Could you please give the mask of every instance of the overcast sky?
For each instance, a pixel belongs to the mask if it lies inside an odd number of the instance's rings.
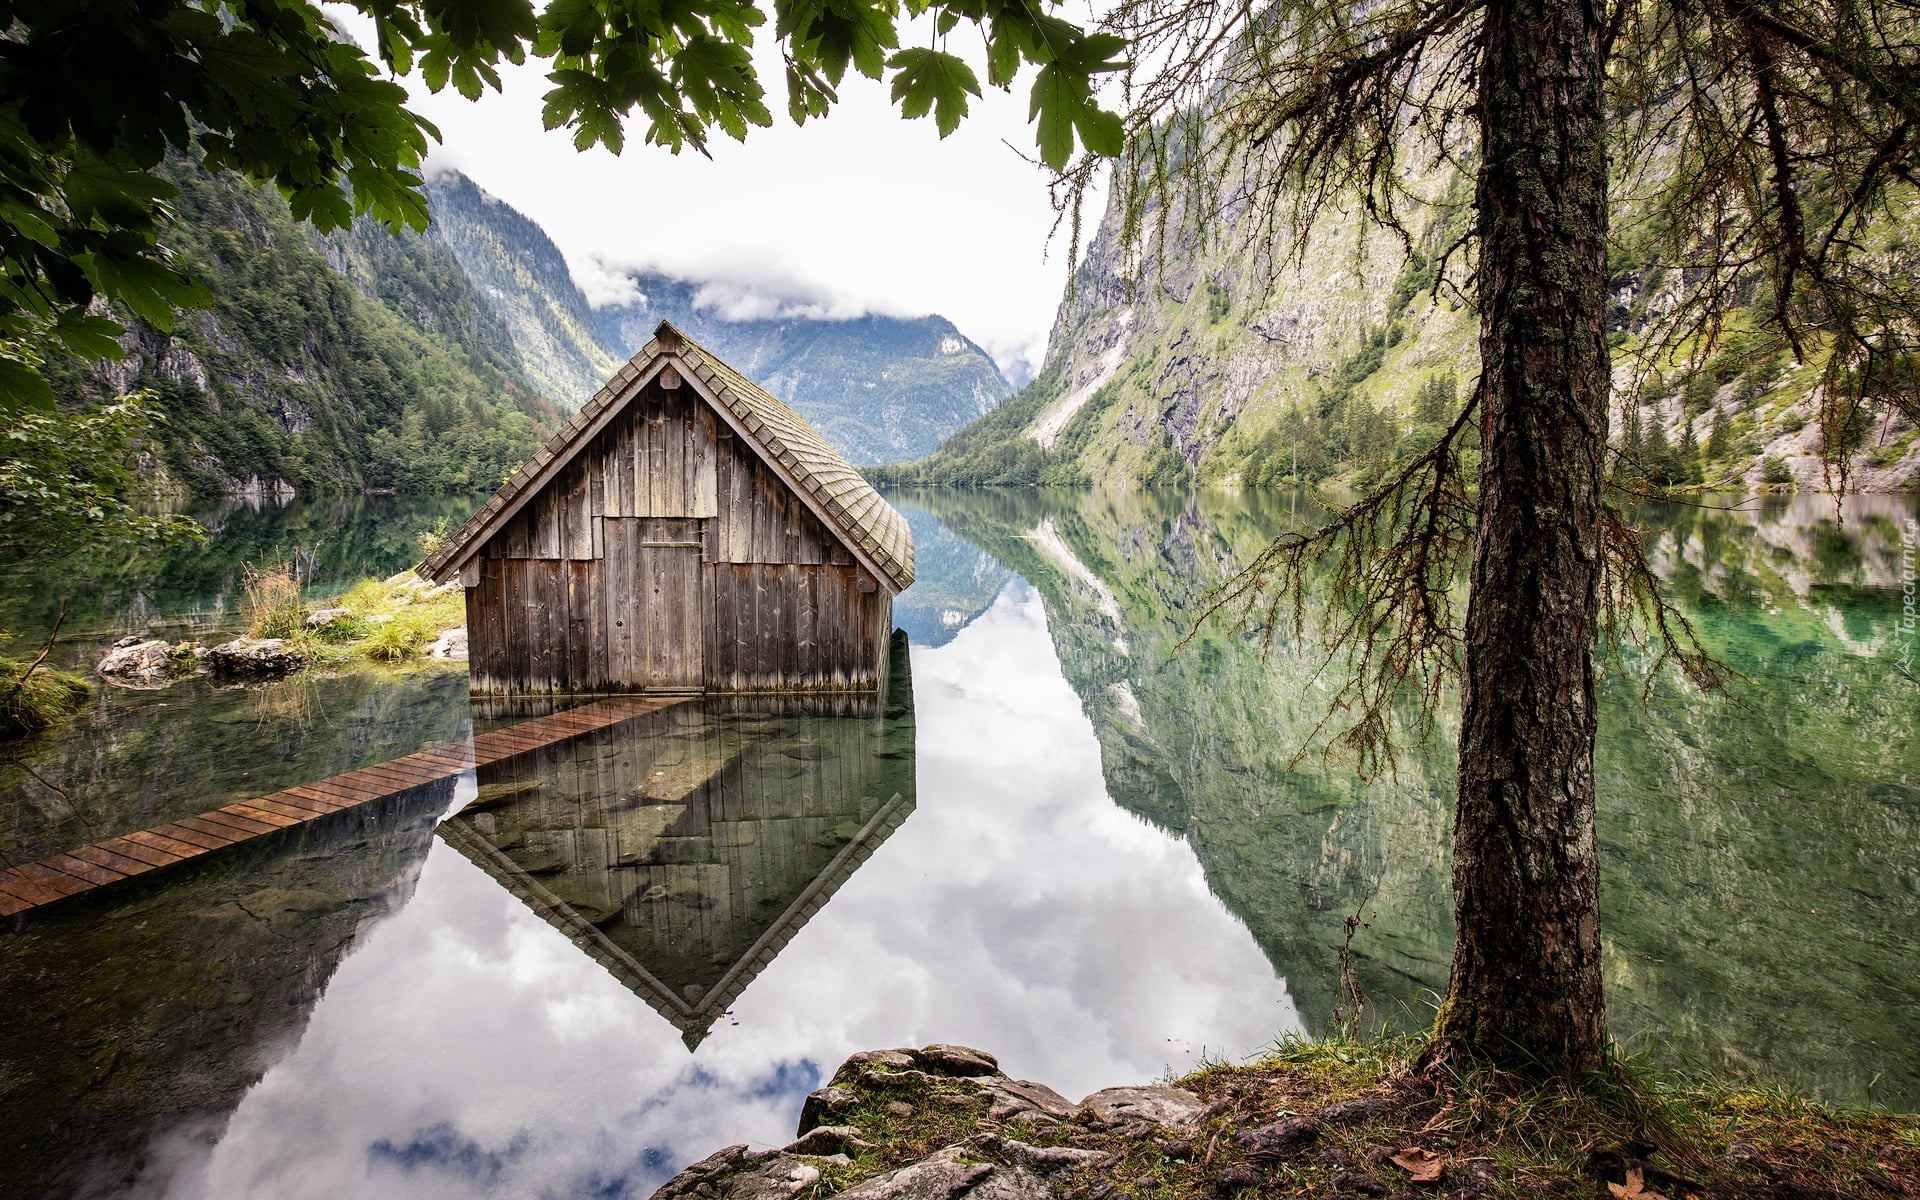
[[[416,109],[439,126],[445,139],[429,166],[457,169],[543,226],[566,256],[576,278],[596,303],[617,297],[620,268],[658,269],[697,280],[770,289],[775,300],[808,302],[836,315],[941,313],[995,356],[1011,376],[1038,365],[1066,277],[1068,245],[1064,230],[1049,243],[1054,218],[1043,171],[1016,154],[1032,146],[1025,77],[1009,95],[989,88],[960,130],[942,142],[930,119],[904,121],[890,104],[886,85],[851,76],[841,91],[842,102],[828,118],[797,129],[785,115],[784,79],[768,38],[756,50],[777,123],[737,144],[716,132],[710,160],[690,151],[677,156],[643,143],[644,125],[632,122],[624,155],[574,151],[567,133],[542,131],[540,113],[546,66],[536,63],[503,72],[504,90],[470,104],[450,88],[436,96],[409,78]],[[370,25],[342,11],[343,20],[363,46],[371,44]],[[968,53],[957,30],[948,49]]]

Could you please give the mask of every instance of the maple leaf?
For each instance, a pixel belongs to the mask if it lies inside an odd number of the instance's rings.
[[[1408,1172],[1411,1182],[1428,1183],[1438,1182],[1445,1163],[1444,1159],[1430,1154],[1422,1148],[1410,1147],[1391,1157],[1391,1161]]]
[[[1626,1172],[1626,1184],[1608,1183],[1609,1193],[1617,1200],[1666,1200],[1663,1195],[1646,1187],[1642,1167],[1629,1167]]]

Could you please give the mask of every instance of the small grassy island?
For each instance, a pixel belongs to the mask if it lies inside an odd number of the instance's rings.
[[[1357,1040],[1283,1041],[1264,1059],[1242,1066],[1215,1064],[1171,1083],[1102,1090],[1076,1105],[1040,1084],[1007,1078],[989,1053],[952,1045],[854,1055],[806,1102],[795,1143],[778,1152],[729,1147],[686,1169],[656,1193],[657,1200],[721,1197],[742,1200],[797,1195],[943,1200],[948,1197],[1286,1197],[1339,1198],[1440,1196],[1466,1198],[1599,1197],[1623,1200],[1849,1200],[1920,1195],[1920,1120],[1908,1116],[1841,1110],[1778,1090],[1682,1079],[1625,1063],[1588,1086],[1528,1082],[1487,1068],[1450,1063],[1415,1067],[1424,1043],[1417,1040]]]
[[[422,658],[438,636],[465,623],[463,597],[458,585],[434,587],[408,570],[383,580],[367,579],[356,583],[330,604],[316,607],[302,600],[292,573],[283,570],[250,575],[247,587],[249,602],[249,634],[256,638],[281,638],[314,665],[340,666],[363,661],[394,664]]]

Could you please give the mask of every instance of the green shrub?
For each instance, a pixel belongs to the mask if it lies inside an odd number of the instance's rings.
[[[1770,485],[1790,484],[1794,482],[1794,476],[1791,468],[1784,458],[1774,455],[1766,455],[1762,461],[1762,481]]]

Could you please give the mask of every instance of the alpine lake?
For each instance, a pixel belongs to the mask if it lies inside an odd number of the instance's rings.
[[[784,1145],[804,1099],[851,1051],[943,1041],[975,1045],[1070,1097],[1252,1055],[1285,1034],[1320,1034],[1363,996],[1362,1026],[1416,1029],[1428,1023],[1448,971],[1453,717],[1374,780],[1310,741],[1336,688],[1311,647],[1201,618],[1209,592],[1298,517],[1292,496],[1011,492],[896,493],[917,537],[918,580],[894,605],[908,642],[883,702],[690,702],[50,911],[0,934],[0,1195],[231,1198],[638,1197],[723,1144]],[[1609,1019],[1621,1044],[1661,1065],[1788,1085],[1843,1103],[1920,1110],[1920,685],[1901,663],[1920,654],[1901,626],[1919,499],[1812,497],[1638,508],[1652,563],[1709,648],[1740,677],[1726,693],[1699,695],[1630,645],[1605,659],[1598,766]],[[0,751],[0,850],[14,863],[461,739],[515,718],[469,701],[463,664],[436,663],[223,687],[199,677],[147,692],[103,687],[72,721]],[[118,562],[71,561],[0,584],[0,624],[30,656],[68,602],[56,663],[83,672],[127,632],[208,641],[237,634],[241,566],[292,561],[321,600],[417,561],[421,533],[474,501],[377,498],[203,511],[207,544]]]

